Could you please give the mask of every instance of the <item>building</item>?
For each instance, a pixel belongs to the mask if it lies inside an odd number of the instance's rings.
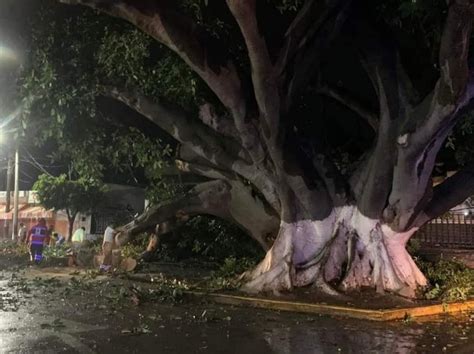
[[[144,190],[140,188],[130,186],[113,184],[107,184],[105,194],[100,206],[95,210],[88,214],[81,214],[77,215],[73,229],[84,226],[87,234],[93,239],[97,235],[102,235],[107,225],[111,221],[115,221],[119,220],[125,223],[133,219],[134,216],[143,212],[146,203]],[[29,228],[33,226],[40,217],[46,219],[47,225],[53,227],[55,231],[62,235],[67,236],[68,232],[68,219],[65,211],[59,211],[47,210],[40,205],[38,200],[34,191],[19,191],[19,211],[18,215],[19,223],[23,223]],[[6,213],[6,192],[0,192],[0,238],[11,238],[13,214],[13,203],[11,203],[10,211]]]

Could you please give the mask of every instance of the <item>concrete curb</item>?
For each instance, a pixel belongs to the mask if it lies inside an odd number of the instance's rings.
[[[189,291],[188,294],[201,298],[205,298],[217,303],[238,306],[243,306],[302,313],[319,314],[337,316],[376,321],[389,321],[440,315],[445,314],[453,314],[474,312],[474,300],[470,300],[463,302],[450,303],[409,308],[378,310],[373,310],[331,305],[266,299],[233,295],[208,293],[193,291]]]

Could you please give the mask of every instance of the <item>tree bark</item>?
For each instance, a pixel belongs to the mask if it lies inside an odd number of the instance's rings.
[[[67,209],[66,208],[66,212],[68,220],[68,233],[67,242],[71,242],[73,233],[74,222],[77,215],[77,213],[71,213],[71,211]]]

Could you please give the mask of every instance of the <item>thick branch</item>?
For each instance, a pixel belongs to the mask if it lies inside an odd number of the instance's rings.
[[[241,154],[241,148],[237,143],[233,144],[232,141],[226,141],[225,146],[211,130],[195,119],[191,119],[183,110],[178,107],[172,106],[164,102],[153,101],[145,96],[127,91],[122,91],[115,89],[106,89],[105,94],[124,103],[156,124],[177,140],[191,148],[198,155],[216,165],[222,166],[230,170],[239,166],[248,166],[245,162],[240,160],[237,156]]]
[[[242,176],[249,181],[253,183],[256,188],[264,195],[269,204],[273,207],[275,211],[279,211],[280,205],[279,198],[277,192],[277,184],[273,176],[266,173],[264,169],[256,168],[253,166],[248,166],[238,172],[238,174]],[[180,159],[196,165],[205,166],[215,170],[223,170],[220,166],[210,163],[198,155],[186,145],[181,145],[178,155]],[[259,167],[262,165],[254,165]]]
[[[229,117],[222,116],[217,114],[213,106],[209,103],[204,103],[200,108],[199,113],[199,117],[203,123],[210,127],[219,134],[228,137],[239,140],[239,135],[234,123]]]
[[[250,234],[265,250],[269,248],[267,238],[276,234],[279,226],[279,221],[277,217],[268,211],[260,201],[252,196],[248,188],[240,182],[234,182],[230,184],[223,181],[217,180],[197,185],[181,197],[152,207],[132,222],[122,227],[118,241],[120,245],[127,243],[136,235],[154,229],[157,224],[166,224],[169,229],[191,216],[204,214],[216,216],[236,223]]]
[[[240,28],[246,44],[251,65],[253,86],[256,100],[258,104],[260,112],[260,116],[264,119],[265,129],[275,135],[278,131],[279,109],[279,101],[278,84],[273,65],[270,58],[265,40],[259,30],[258,21],[256,15],[256,6],[257,0],[227,0],[227,3]]]
[[[418,227],[430,220],[439,216],[448,211],[452,208],[460,204],[470,196],[474,195],[474,163],[463,169],[434,188],[433,195],[430,201],[425,208],[422,214],[418,218],[416,222]]]
[[[211,166],[204,161],[204,164],[200,164],[186,161],[178,159],[176,159],[173,164],[165,166],[162,170],[162,175],[165,176],[175,177],[179,176],[181,180],[184,174],[191,177],[186,179],[186,183],[195,185],[209,180],[210,179],[214,180],[218,179],[228,181],[233,180],[237,178],[237,176],[226,171],[218,169],[217,167]],[[193,175],[195,178],[191,178]],[[182,181],[179,182],[183,183]]]
[[[398,193],[400,187],[406,186],[406,173],[412,173],[414,169],[411,164],[416,158],[407,158],[404,151],[399,152],[398,149],[405,146],[405,137],[399,137],[400,129],[406,120],[411,109],[410,103],[408,78],[402,67],[396,45],[389,33],[384,33],[382,29],[376,30],[370,23],[369,19],[362,17],[357,21],[352,29],[357,34],[355,43],[359,52],[361,62],[371,82],[378,99],[379,109],[379,124],[374,148],[368,158],[364,163],[364,168],[367,172],[360,173],[357,185],[357,193],[363,191],[362,196],[359,200],[359,207],[367,217],[379,217],[387,204],[386,202],[390,195],[390,203],[397,204],[400,197]],[[395,212],[391,212],[386,218],[393,221]]]
[[[355,25],[353,29],[356,34],[356,44],[361,63],[371,82],[378,99],[380,115],[380,125],[388,126],[393,121],[397,120],[402,121],[406,119],[410,106],[410,95],[412,91],[412,85],[402,65],[396,43],[389,33],[384,33],[383,29],[375,28],[369,23],[369,20],[363,17]],[[396,125],[400,126],[401,122]]]
[[[334,88],[324,85],[318,89],[318,93],[325,95],[334,99],[356,113],[362,118],[371,126],[374,131],[377,131],[378,127],[378,121],[376,113],[375,113],[363,105],[363,104],[353,97],[351,97],[349,93],[341,89]]]
[[[181,160],[176,160],[175,164],[178,170],[185,173],[189,173],[205,177],[212,179],[231,180],[235,179],[236,175],[228,173],[227,171],[220,170],[217,168],[209,167],[209,166],[192,163]]]
[[[453,0],[450,5],[441,41],[439,57],[440,77],[432,93],[425,98],[417,107],[404,130],[408,133],[414,130],[418,131],[412,139],[421,147],[446,128],[450,129],[454,124],[458,112],[466,106],[474,96],[474,74],[469,72],[468,61],[469,48],[474,16],[474,0]]]
[[[439,60],[441,73],[435,99],[442,105],[457,103],[465,92],[469,74],[468,63],[469,46],[472,29],[472,24],[474,16],[474,0],[453,0],[450,5],[447,19],[441,41]]]
[[[63,3],[85,5],[105,13],[127,20],[178,54],[207,84],[214,92],[224,105],[233,113],[238,112],[239,115],[245,115],[245,102],[240,83],[235,67],[230,61],[222,60],[221,46],[210,47],[213,40],[197,27],[193,21],[177,11],[175,1],[161,0],[143,0],[139,1],[127,0],[59,0]]]
[[[219,206],[229,198],[229,185],[222,181],[211,181],[196,186],[186,193],[185,195],[173,200],[164,202],[154,206],[148,209],[141,215],[133,221],[121,228],[122,236],[120,240],[120,244],[124,244],[136,235],[154,229],[157,224],[165,222],[176,222],[176,215],[212,214],[213,215],[224,216],[221,212],[223,209]]]
[[[308,40],[308,31],[311,25],[315,25],[320,26],[330,10],[326,6],[326,2],[315,0],[307,0],[302,7],[286,32],[284,44],[278,58],[277,67],[280,73],[284,71],[287,65],[294,57],[296,53]]]

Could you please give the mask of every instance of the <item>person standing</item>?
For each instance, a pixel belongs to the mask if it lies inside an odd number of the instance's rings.
[[[85,227],[79,227],[74,233],[71,240],[73,244],[73,245],[80,246],[85,239]]]
[[[41,262],[43,258],[43,250],[44,246],[48,244],[49,241],[48,236],[48,231],[45,219],[41,218],[36,225],[32,227],[29,233],[28,238],[28,244],[30,252],[30,260],[37,264]]]
[[[115,225],[111,223],[109,224],[104,232],[104,237],[102,246],[103,254],[103,261],[99,269],[101,271],[106,272],[110,270],[112,266],[112,253],[114,246],[114,239],[117,233],[118,232],[114,229]]]
[[[18,238],[17,242],[20,244],[27,243],[27,232],[28,234],[27,228],[24,223],[20,223],[19,226],[18,234]]]
[[[72,262],[74,265],[78,265],[77,260],[77,256],[80,250],[81,246],[85,239],[85,227],[79,227],[74,233],[71,240],[72,242]]]

